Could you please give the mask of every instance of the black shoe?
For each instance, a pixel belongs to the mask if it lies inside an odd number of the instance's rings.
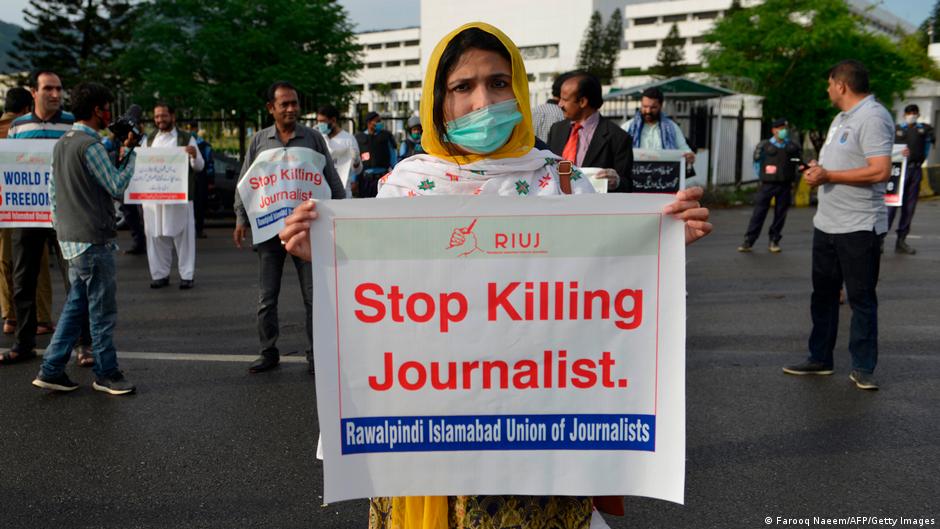
[[[899,254],[910,255],[915,255],[917,250],[907,244],[904,237],[899,237],[896,243],[895,252]]]
[[[860,370],[853,370],[850,374],[850,378],[856,385],[859,389],[868,390],[878,390],[879,387],[872,374],[859,371]]]
[[[783,372],[787,374],[796,375],[831,375],[833,372],[833,368],[817,361],[808,360],[799,364],[784,367]]]
[[[170,284],[169,277],[153,280],[150,284],[150,288],[157,289],[165,287]]]
[[[146,255],[146,247],[141,245],[133,245],[128,249],[122,252],[127,255]]]
[[[179,289],[184,290],[192,289],[194,286],[194,280],[181,280],[180,282]]]
[[[249,373],[261,373],[272,369],[279,364],[279,356],[266,356],[262,355],[249,366]]]
[[[44,389],[62,392],[70,392],[79,388],[78,384],[72,382],[64,372],[54,377],[47,377],[41,371],[33,381],[31,385]]]
[[[97,378],[93,383],[93,389],[113,395],[123,395],[135,392],[136,390],[135,386],[125,379],[123,375],[120,371],[116,371],[107,377],[101,378]]]

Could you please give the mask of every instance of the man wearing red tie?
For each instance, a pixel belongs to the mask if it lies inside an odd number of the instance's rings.
[[[586,72],[577,71],[571,73],[569,78],[562,84],[559,104],[566,120],[554,124],[549,131],[548,142],[551,151],[581,167],[596,167],[604,169],[596,177],[608,179],[608,190],[612,192],[632,192],[632,139],[628,133],[597,112],[603,103],[601,84],[596,77]]]

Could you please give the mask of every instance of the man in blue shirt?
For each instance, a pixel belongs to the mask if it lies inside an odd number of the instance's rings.
[[[37,325],[37,312],[36,295],[43,254],[48,244],[55,241],[55,231],[49,228],[16,228],[12,230],[13,288],[13,297],[16,322],[15,340],[11,350],[2,357],[1,363],[11,363],[35,357]],[[73,126],[74,116],[62,110],[63,87],[58,75],[50,71],[39,70],[30,76],[30,87],[35,105],[34,111],[14,120],[10,129],[8,139],[58,139]],[[80,365],[91,366],[92,357],[81,345],[78,351]],[[90,336],[84,336],[82,344],[91,344]]]
[[[58,326],[46,352],[41,370],[33,382],[34,386],[55,391],[68,392],[78,387],[64,372],[73,345],[79,338],[84,320],[88,319],[95,338],[93,353],[95,358],[93,389],[114,395],[122,395],[134,392],[136,387],[125,379],[118,367],[116,352],[112,339],[117,316],[115,251],[116,225],[113,198],[123,195],[134,173],[135,153],[131,152],[115,166],[102,142],[98,131],[106,127],[112,120],[110,108],[113,97],[108,89],[96,83],[81,83],[72,91],[72,102],[76,120],[73,126],[56,144],[53,154],[53,176],[50,186],[50,197],[53,208],[53,217],[64,258],[69,261],[70,290],[62,311]],[[140,140],[132,132],[123,144],[132,148]]]

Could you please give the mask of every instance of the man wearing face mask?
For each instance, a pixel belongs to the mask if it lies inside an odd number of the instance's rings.
[[[793,183],[796,179],[801,161],[802,151],[797,144],[789,140],[788,120],[781,118],[772,121],[771,138],[761,141],[754,150],[755,171],[759,176],[761,184],[755,197],[755,204],[743,244],[737,248],[739,252],[750,252],[761,231],[769,209],[771,201],[775,201],[774,218],[769,230],[769,252],[778,254],[781,250],[779,243],[782,237],[782,231],[791,202]]]
[[[352,188],[356,181],[358,175],[362,170],[362,166],[358,144],[354,136],[340,127],[338,123],[339,113],[337,109],[331,105],[324,105],[317,110],[317,129],[324,137],[338,172],[342,167],[348,167],[348,171],[344,174],[339,174],[348,198],[352,196]]]
[[[902,153],[908,158],[904,184],[902,205],[898,207],[888,207],[888,228],[889,232],[899,209],[900,213],[899,224],[896,231],[897,237],[895,253],[911,255],[916,254],[916,250],[906,243],[906,237],[909,233],[919,194],[922,176],[922,166],[934,141],[934,130],[930,125],[918,122],[919,114],[919,109],[917,105],[911,104],[904,108],[905,118],[904,122],[895,126],[895,144],[903,144],[907,146]]]
[[[621,126],[630,134],[634,148],[640,148],[650,150],[678,150],[685,151],[686,167],[690,168],[694,164],[695,156],[688,144],[678,124],[663,113],[664,96],[660,88],[652,87],[643,91],[641,95],[641,105],[633,119]]]
[[[353,194],[358,198],[372,198],[376,196],[378,188],[378,180],[392,169],[398,160],[397,145],[391,133],[385,130],[381,116],[375,111],[367,113],[365,120],[367,128],[356,135],[364,170],[353,186]]]
[[[45,353],[40,372],[32,383],[35,387],[62,392],[73,391],[79,387],[64,373],[72,348],[83,332],[84,320],[89,319],[94,340],[94,389],[113,395],[123,395],[135,392],[135,386],[125,379],[118,366],[117,353],[112,339],[117,317],[115,251],[117,247],[113,198],[122,196],[133,176],[136,156],[132,151],[120,153],[118,168],[112,162],[98,132],[111,122],[112,93],[98,83],[82,83],[74,88],[71,100],[75,118],[74,125],[56,143],[53,154],[53,172],[49,191],[57,236],[64,258],[68,260],[71,286],[54,335]],[[124,143],[124,148],[133,148],[139,140],[132,132]]]
[[[423,132],[423,128],[419,116],[415,115],[409,118],[406,124],[406,136],[401,146],[399,153],[399,161],[403,160],[415,154],[421,154],[424,152],[421,144],[421,139]]]
[[[633,158],[630,136],[608,119],[600,115],[599,110],[603,103],[601,84],[595,76],[586,72],[570,72],[561,86],[559,104],[566,119],[552,125],[548,137],[548,144],[552,152],[580,167],[598,167],[603,169],[596,177],[607,179],[609,192],[631,192],[633,182],[631,177]]]

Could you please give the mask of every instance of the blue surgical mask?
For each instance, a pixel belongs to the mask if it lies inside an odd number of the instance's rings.
[[[377,122],[374,128],[375,132],[379,132],[383,130],[384,130],[384,123],[380,122],[378,124]]]
[[[323,122],[318,122],[317,124],[317,128],[321,134],[326,135],[330,133],[331,129],[331,127],[329,123]]]
[[[778,138],[782,141],[786,141],[788,139],[789,135],[788,130],[787,128],[782,128],[784,129],[779,130],[777,134]]]
[[[506,144],[512,133],[514,128],[523,118],[515,98],[485,107],[462,116],[446,124],[447,134],[446,141],[453,143],[467,151],[478,154],[490,154]]]

